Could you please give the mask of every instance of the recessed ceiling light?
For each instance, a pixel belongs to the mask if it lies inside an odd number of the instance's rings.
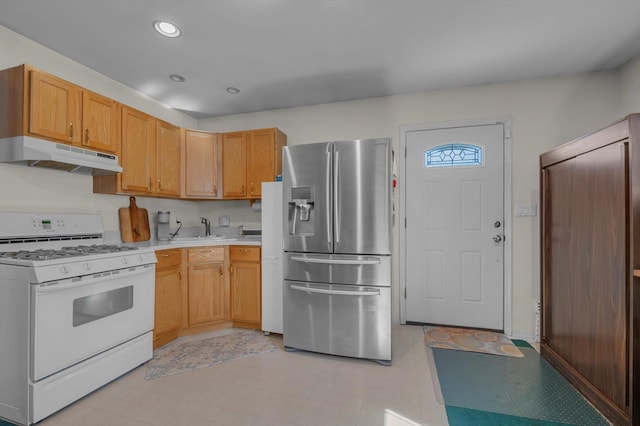
[[[166,21],[154,21],[153,24],[155,30],[159,33],[167,37],[174,38],[180,36],[181,30],[177,26],[170,22]]]
[[[240,93],[240,90],[238,88],[234,87],[229,87],[225,89],[227,90],[226,91],[231,94],[236,94]]]
[[[177,74],[172,74],[168,77],[172,80],[176,82],[183,82],[186,80],[185,77],[182,76]]]

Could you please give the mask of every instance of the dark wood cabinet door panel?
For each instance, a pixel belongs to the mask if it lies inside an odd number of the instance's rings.
[[[633,400],[631,381],[633,377],[631,360],[633,344],[631,333],[632,294],[631,253],[630,155],[629,140],[597,141],[597,135],[588,135],[589,142],[582,151],[577,140],[569,151],[565,146],[559,148],[557,153],[546,153],[541,156],[542,248],[542,352],[555,365],[601,410],[617,421],[627,423],[631,420]],[[567,151],[572,154],[563,158],[558,154]],[[545,166],[545,158],[554,158]],[[603,131],[603,138],[610,133]]]

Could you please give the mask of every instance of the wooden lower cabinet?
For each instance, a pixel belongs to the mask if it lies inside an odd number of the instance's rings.
[[[157,250],[154,341],[154,348],[161,346],[180,336],[234,327],[261,329],[261,248],[257,246],[213,246],[193,248]]]
[[[188,249],[188,325],[192,326],[225,321],[229,319],[229,302],[225,269],[225,247],[204,247],[202,248]]]
[[[158,262],[156,266],[155,299],[155,316],[154,321],[153,344],[154,348],[161,346],[176,338],[182,325],[182,251],[181,249],[169,249],[156,252]]]
[[[235,327],[254,328],[261,329],[261,266],[260,262],[261,256],[260,247],[254,246],[230,246],[230,269],[231,291],[231,318]]]
[[[541,220],[542,304],[541,353],[553,365],[597,408],[615,425],[640,424],[640,376],[633,371],[640,371],[640,336],[638,332],[640,321],[640,287],[634,281],[633,270],[640,267],[640,114],[634,114],[617,123],[541,155]]]

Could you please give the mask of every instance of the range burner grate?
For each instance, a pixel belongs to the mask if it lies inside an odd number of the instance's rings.
[[[0,258],[7,258],[25,260],[47,260],[91,255],[96,254],[101,254],[137,250],[137,247],[132,247],[113,245],[104,244],[100,245],[85,245],[65,247],[58,249],[39,249],[30,251],[24,250],[9,252],[0,252]]]

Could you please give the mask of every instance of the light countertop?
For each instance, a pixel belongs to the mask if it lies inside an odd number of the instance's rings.
[[[261,246],[261,236],[242,236],[240,237],[218,237],[214,238],[200,237],[177,238],[176,240],[168,241],[149,240],[149,241],[130,243],[125,243],[122,245],[144,248],[151,248],[154,250],[162,250],[176,248],[183,248],[209,246],[242,245]]]

